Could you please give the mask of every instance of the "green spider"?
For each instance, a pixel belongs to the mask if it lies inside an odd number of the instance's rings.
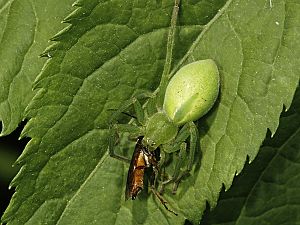
[[[218,95],[219,89],[219,76],[218,69],[214,61],[210,59],[197,61],[184,66],[171,78],[170,72],[173,46],[180,0],[175,0],[168,37],[167,46],[166,59],[161,79],[159,86],[154,93],[144,95],[148,98],[142,107],[138,97],[134,97],[123,104],[112,116],[110,120],[110,128],[111,132],[109,144],[109,150],[110,156],[126,162],[131,162],[126,157],[116,154],[114,148],[118,132],[126,132],[135,137],[144,137],[139,139],[139,145],[145,148],[147,152],[144,152],[145,167],[154,167],[148,160],[149,154],[159,148],[161,152],[168,154],[174,153],[179,151],[178,157],[173,174],[170,178],[162,182],[163,186],[169,183],[174,183],[173,190],[175,194],[179,183],[184,176],[188,174],[192,167],[198,140],[198,131],[196,126],[193,121],[197,120],[209,111],[213,105]],[[121,113],[125,112],[133,105],[136,115],[128,124],[122,124],[114,123]],[[187,167],[183,171],[181,166],[187,155]],[[163,167],[164,161],[162,159],[157,169]]]

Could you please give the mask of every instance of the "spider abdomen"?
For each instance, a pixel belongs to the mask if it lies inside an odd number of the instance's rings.
[[[168,116],[175,124],[179,126],[191,121],[194,121],[198,119],[208,112],[213,105],[218,95],[219,89],[219,74],[218,69],[215,63],[211,58],[206,60],[200,60],[184,66],[171,78],[166,90],[163,108]]]

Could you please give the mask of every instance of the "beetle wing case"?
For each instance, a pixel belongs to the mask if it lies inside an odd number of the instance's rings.
[[[126,185],[125,196],[125,200],[130,199],[128,198],[135,199],[137,195],[143,188],[144,182],[143,183],[144,177],[144,171],[146,166],[146,162],[145,162],[143,149],[142,140],[143,137],[139,137],[133,154],[128,172]]]

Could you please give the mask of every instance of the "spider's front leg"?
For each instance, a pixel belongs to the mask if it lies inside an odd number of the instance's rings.
[[[188,122],[190,123],[185,124],[179,132],[171,147],[170,145],[165,148],[166,151],[170,153],[173,152],[180,150],[178,157],[172,177],[168,180],[163,182],[162,185],[162,192],[165,185],[173,182],[174,184],[172,191],[174,195],[175,194],[177,190],[178,186],[180,182],[184,176],[188,175],[192,168],[194,160],[194,157],[197,145],[198,135],[198,131],[196,125],[192,122]],[[186,160],[187,157],[187,166],[185,170],[181,171],[182,166],[183,164]],[[185,141],[189,138],[189,148],[187,151],[187,145]]]
[[[125,113],[133,104],[136,115],[136,117],[135,117],[138,123],[139,124],[143,124],[145,119],[144,114],[144,112],[140,103],[136,97],[134,97],[126,101],[114,112],[110,118],[109,123],[108,121],[109,126],[110,126],[116,122],[118,117],[123,113]]]
[[[131,124],[114,124],[109,128],[110,132],[109,137],[109,147],[108,145],[109,155],[112,157],[127,163],[130,163],[130,159],[129,159],[126,157],[115,153],[115,146],[116,146],[119,139],[118,133],[124,133],[126,132],[135,137],[140,136],[141,130],[138,126]]]
[[[133,105],[135,110],[136,116],[137,124],[141,125],[143,124],[145,119],[144,117],[144,113],[141,105],[137,98],[132,98],[124,103],[119,109],[114,112],[110,119],[109,124],[109,132],[110,130],[109,138],[109,144],[108,148],[110,156],[119,160],[123,161],[127,163],[130,163],[130,159],[119,154],[115,153],[115,147],[117,143],[119,138],[118,133],[128,133],[132,137],[137,137],[142,135],[142,129],[138,126],[134,124],[128,123],[130,124],[120,124],[114,123],[120,115],[121,114],[125,112],[131,105]]]

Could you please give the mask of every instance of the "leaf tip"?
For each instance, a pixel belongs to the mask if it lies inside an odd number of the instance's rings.
[[[9,134],[11,134],[9,133],[13,131],[14,130],[10,131],[9,128],[8,130],[4,123],[2,119],[0,119],[1,121],[2,128],[0,128],[0,137],[3,137]]]
[[[86,13],[82,11],[84,10],[82,8],[78,8],[76,9],[66,17],[62,20],[62,23],[72,23],[72,22],[81,20]]]
[[[8,189],[11,189],[12,187],[16,187],[18,183],[18,181],[19,181],[21,177],[20,174],[21,174],[23,169],[22,170],[22,166],[21,168],[15,177],[13,178],[8,187]]]
[[[51,36],[50,41],[58,41],[62,40],[66,33],[71,29],[71,25],[69,26],[68,26],[63,29],[52,37]]]

